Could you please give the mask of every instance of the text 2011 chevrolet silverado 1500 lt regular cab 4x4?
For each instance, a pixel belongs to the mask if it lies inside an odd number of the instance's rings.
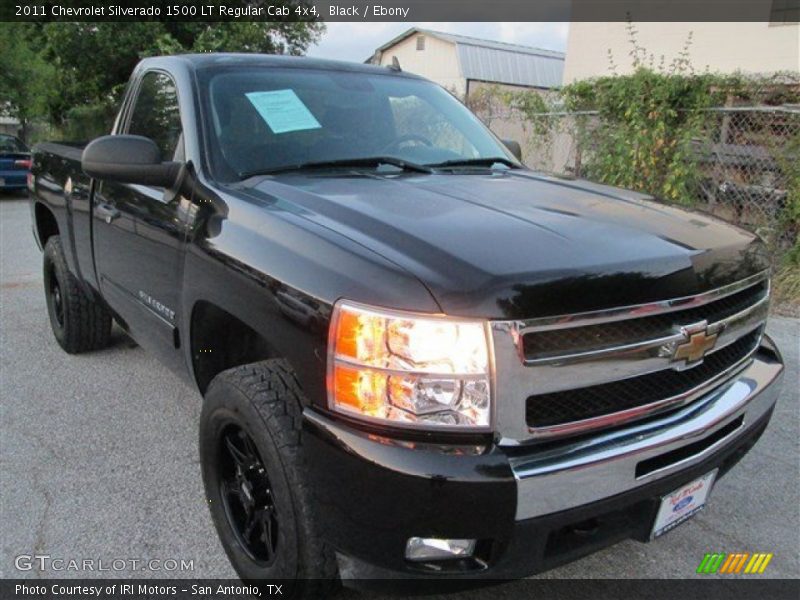
[[[711,486],[753,446],[772,414],[782,370],[781,356],[764,332],[769,298],[768,262],[757,237],[711,217],[670,207],[638,193],[532,173],[445,89],[396,69],[288,57],[204,55],[146,59],[135,69],[112,133],[81,147],[46,143],[35,150],[31,189],[35,236],[44,250],[45,292],[54,335],[67,353],[103,348],[114,320],[166,365],[190,379],[205,397],[199,433],[203,479],[213,519],[229,558],[242,578],[332,579],[343,570],[351,575],[491,579],[522,577],[628,537],[645,541],[659,536],[703,508]],[[308,581],[294,591],[310,594]]]

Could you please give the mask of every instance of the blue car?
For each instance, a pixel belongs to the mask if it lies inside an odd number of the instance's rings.
[[[0,134],[0,191],[24,190],[27,185],[27,179],[31,166],[31,156],[30,151],[20,139],[12,135]]]

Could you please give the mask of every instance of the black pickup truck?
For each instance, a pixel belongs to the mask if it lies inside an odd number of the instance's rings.
[[[515,144],[501,142],[445,89],[397,69],[299,58],[224,54],[143,59],[132,76],[112,133],[83,146],[46,143],[35,148],[30,186],[34,235],[44,251],[44,283],[50,320],[57,342],[70,354],[106,346],[113,320],[168,367],[190,380],[204,397],[199,439],[203,479],[212,516],[230,560],[243,580],[299,579],[293,593],[311,595],[315,582],[345,577],[492,580],[521,577],[563,563],[625,538],[649,542],[704,509],[710,488],[756,443],[772,414],[783,369],[780,353],[764,333],[769,301],[768,261],[758,237],[711,217],[671,207],[638,193],[540,174],[521,165]]]

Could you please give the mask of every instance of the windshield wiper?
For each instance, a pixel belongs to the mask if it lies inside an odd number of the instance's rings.
[[[426,164],[425,167],[437,168],[460,167],[468,167],[472,166],[481,167],[481,166],[490,167],[495,164],[499,163],[507,166],[511,168],[521,168],[518,164],[508,158],[502,157],[491,157],[487,158],[455,159],[433,164]]]
[[[402,159],[393,157],[380,156],[378,157],[371,157],[310,162],[289,165],[267,169],[262,169],[241,173],[239,178],[244,179],[260,175],[268,175],[294,171],[299,171],[315,169],[353,167],[376,167],[384,164],[394,166],[403,170],[429,174],[434,171],[428,166],[406,161]]]

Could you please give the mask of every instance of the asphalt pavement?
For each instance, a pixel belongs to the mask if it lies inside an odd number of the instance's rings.
[[[114,571],[113,576],[226,578],[235,576],[217,539],[205,504],[197,452],[197,427],[201,404],[200,396],[116,329],[110,349],[72,357],[61,351],[50,331],[42,288],[41,255],[32,237],[28,204],[23,197],[0,196],[0,577],[100,577],[109,573],[53,570],[52,565],[36,565],[21,571],[16,556],[37,554],[66,559],[124,560],[160,560],[162,569],[142,571],[135,565]],[[708,510],[654,543],[625,542],[540,576],[546,578],[692,578],[705,552],[770,552],[775,555],[763,577],[800,578],[800,406],[798,395],[798,355],[800,320],[774,317],[767,328],[782,350],[787,363],[785,385],[773,420],[756,448],[715,487]],[[514,598],[522,585],[512,582],[497,588],[461,594],[466,598]],[[193,570],[166,572],[171,560],[193,560]]]

